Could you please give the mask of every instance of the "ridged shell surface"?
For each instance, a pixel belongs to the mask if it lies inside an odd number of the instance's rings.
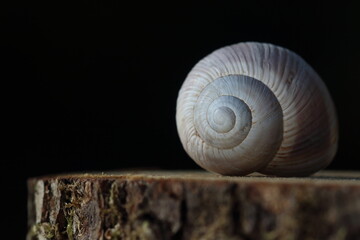
[[[299,56],[287,49],[270,44],[249,42],[228,46],[215,51],[197,63],[188,75],[179,92],[176,117],[178,132],[184,148],[191,158],[202,167],[210,171],[226,175],[244,175],[257,171],[265,174],[283,176],[303,176],[311,174],[327,166],[333,158],[337,149],[338,130],[335,108],[327,89],[323,82],[313,69]]]

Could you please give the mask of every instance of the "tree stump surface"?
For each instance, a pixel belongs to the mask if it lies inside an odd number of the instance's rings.
[[[140,240],[146,239],[203,240],[245,240],[262,239],[266,240],[285,239],[293,240],[328,239],[360,239],[360,172],[322,171],[310,177],[300,178],[288,178],[268,177],[254,174],[246,177],[225,177],[202,171],[123,171],[125,172],[60,175],[37,177],[28,180],[28,240],[40,239],[101,240],[129,239]]]

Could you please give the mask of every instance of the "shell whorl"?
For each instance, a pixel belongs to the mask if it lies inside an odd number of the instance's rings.
[[[327,166],[334,156],[337,148],[337,120],[333,103],[324,84],[316,73],[304,60],[294,53],[286,49],[269,44],[255,43],[240,43],[216,50],[196,64],[185,80],[178,96],[176,117],[179,136],[185,150],[199,165],[208,170],[226,175],[243,175],[257,171],[267,174],[283,176],[296,176],[307,175]]]

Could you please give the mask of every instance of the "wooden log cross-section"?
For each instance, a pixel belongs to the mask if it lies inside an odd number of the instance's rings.
[[[360,239],[360,172],[336,172],[324,171],[307,178],[282,178],[253,175],[242,177],[225,177],[201,171],[129,171],[115,173],[62,175],[33,178],[28,180],[28,240],[61,239],[79,240],[152,239],[220,240],[287,239],[291,240],[326,239]]]

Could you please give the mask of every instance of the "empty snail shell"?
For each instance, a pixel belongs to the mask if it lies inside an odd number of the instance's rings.
[[[326,167],[332,160],[337,150],[338,134],[338,128],[335,108],[327,88],[315,71],[300,57],[290,50],[270,44],[263,43],[247,42],[224,47],[215,51],[197,63],[188,75],[180,89],[177,101],[176,122],[180,139],[185,150],[196,163],[209,171],[227,175],[244,175],[254,172],[279,176],[306,176]]]

